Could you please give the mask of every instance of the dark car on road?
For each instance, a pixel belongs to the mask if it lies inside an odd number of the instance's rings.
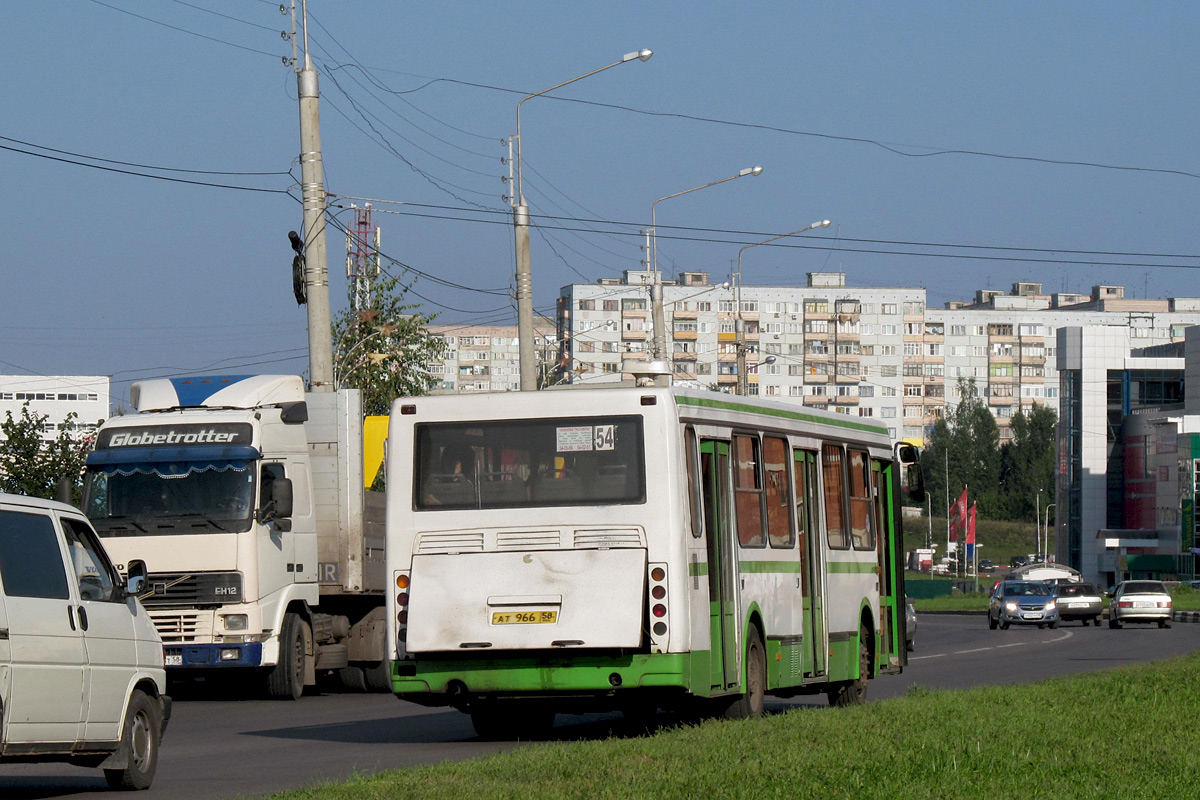
[[[1055,586],[1059,617],[1061,621],[1081,620],[1085,627],[1090,620],[1095,626],[1100,626],[1103,612],[1103,602],[1099,592],[1092,583],[1074,583],[1066,582]]]
[[[996,584],[989,599],[988,622],[990,629],[1000,628],[1006,629],[1012,624],[1035,624],[1040,628],[1057,626],[1060,619],[1053,587],[1040,581],[1005,580]]]

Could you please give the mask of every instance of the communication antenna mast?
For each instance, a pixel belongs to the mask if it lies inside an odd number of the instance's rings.
[[[380,272],[380,260],[381,232],[379,228],[373,226],[371,205],[368,203],[362,208],[352,205],[355,216],[354,223],[347,229],[347,279],[353,283],[353,304],[356,312],[371,308],[373,282]]]

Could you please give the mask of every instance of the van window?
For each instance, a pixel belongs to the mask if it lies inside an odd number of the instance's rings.
[[[69,588],[56,532],[52,521],[48,515],[0,510],[0,579],[8,596],[60,599],[69,599]]]
[[[82,600],[97,601],[113,601],[114,575],[106,557],[102,554],[93,531],[82,521],[68,518],[62,518],[63,527],[73,570],[78,583],[79,595]]]

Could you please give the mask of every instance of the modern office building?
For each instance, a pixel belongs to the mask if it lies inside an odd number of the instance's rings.
[[[100,423],[109,416],[110,379],[106,376],[64,376],[8,375],[0,377],[0,419],[5,419],[5,413],[10,414],[14,420],[20,419],[22,407],[27,404],[32,415],[47,417],[42,426],[42,436],[47,441],[56,439],[65,424],[74,439],[93,433]],[[73,412],[76,416],[68,423],[68,418]]]
[[[1095,286],[1091,294],[1044,294],[1040,283],[1015,283],[1009,293],[981,289],[972,302],[954,302],[941,309],[928,308],[924,288],[847,287],[843,273],[809,273],[806,287],[712,285],[707,273],[692,272],[664,284],[665,352],[661,354],[679,383],[733,392],[738,382],[739,322],[743,327],[748,393],[881,420],[895,437],[919,441],[958,401],[958,379],[974,380],[977,392],[996,416],[1002,439],[1009,439],[1011,416],[1040,402],[1058,411],[1057,330],[1069,326],[1116,325],[1127,327],[1132,341],[1142,347],[1181,340],[1183,328],[1200,322],[1200,299],[1126,300],[1122,286]],[[590,384],[633,379],[634,362],[651,359],[654,334],[649,287],[655,276],[650,272],[629,271],[620,279],[562,287],[556,320],[563,382]]]

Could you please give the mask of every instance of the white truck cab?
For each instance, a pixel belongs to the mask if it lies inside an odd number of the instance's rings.
[[[103,769],[110,787],[141,790],[150,787],[156,768],[161,736],[170,714],[160,636],[136,596],[145,584],[145,566],[136,561],[129,565],[129,581],[123,580],[110,561],[86,516],[67,504],[0,493],[0,766],[6,761],[64,761]]]

